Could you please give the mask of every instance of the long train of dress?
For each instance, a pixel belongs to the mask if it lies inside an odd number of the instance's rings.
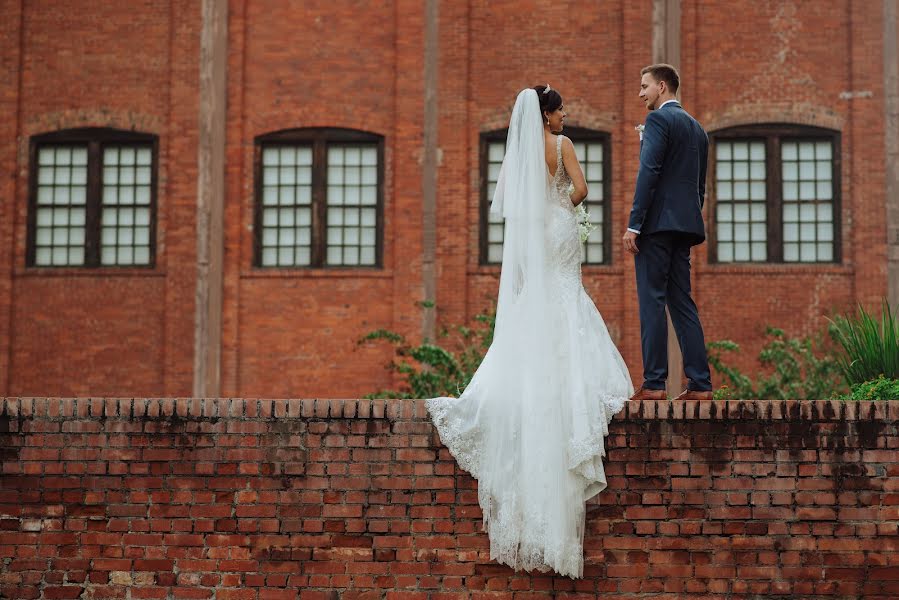
[[[627,369],[600,314],[582,286],[577,216],[568,196],[570,181],[561,158],[561,135],[557,144],[557,168],[550,187],[550,205],[546,233],[549,282],[556,301],[549,306],[543,325],[551,333],[549,347],[533,348],[513,334],[496,338],[472,380],[459,398],[439,397],[426,402],[441,439],[462,468],[478,480],[478,496],[483,515],[483,525],[490,538],[490,558],[517,569],[547,571],[578,578],[583,575],[583,543],[586,501],[607,487],[602,460],[608,424],[634,390]]]

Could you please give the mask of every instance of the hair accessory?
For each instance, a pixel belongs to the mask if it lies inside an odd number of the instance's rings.
[[[547,94],[551,89],[550,84],[547,83],[545,89],[542,93],[543,94]]]

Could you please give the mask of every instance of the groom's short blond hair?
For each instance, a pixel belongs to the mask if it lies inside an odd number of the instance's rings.
[[[664,81],[670,89],[672,93],[676,93],[679,87],[679,75],[677,70],[673,65],[662,63],[657,63],[644,67],[641,71],[641,76],[650,73],[653,78],[658,82]]]

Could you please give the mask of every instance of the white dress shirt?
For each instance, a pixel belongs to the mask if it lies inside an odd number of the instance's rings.
[[[667,101],[666,101],[659,106],[659,110],[660,109],[669,103],[675,102],[679,102],[675,99],[671,99]],[[634,229],[630,228],[626,229],[631,232],[635,233],[639,235],[641,231]]]

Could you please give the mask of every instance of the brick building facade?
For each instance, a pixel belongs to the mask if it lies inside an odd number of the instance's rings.
[[[501,234],[485,220],[484,201],[516,91],[547,81],[562,92],[583,161],[593,161],[591,213],[604,219],[583,278],[638,383],[640,376],[639,328],[632,261],[619,248],[637,169],[638,139],[633,129],[646,115],[638,96],[639,68],[661,57],[678,65],[682,75],[681,100],[713,138],[706,215],[711,241],[693,251],[694,290],[709,340],[730,338],[744,345],[740,366],[752,369],[767,323],[799,335],[819,331],[830,311],[876,302],[899,286],[899,186],[895,162],[899,123],[895,51],[898,20],[894,1],[718,1],[698,0],[526,2],[490,1],[277,2],[273,0],[100,2],[2,0],[0,30],[0,387],[4,395],[185,396],[193,392],[248,397],[354,397],[391,385],[386,347],[355,344],[358,337],[375,328],[391,328],[416,339],[442,325],[464,322],[492,305],[500,273],[488,250]],[[196,385],[200,351],[213,358],[209,386]],[[436,315],[415,305],[426,298],[436,301]],[[226,34],[215,40],[215,17]],[[212,198],[211,214],[197,198]],[[210,233],[212,253],[200,251]]]

